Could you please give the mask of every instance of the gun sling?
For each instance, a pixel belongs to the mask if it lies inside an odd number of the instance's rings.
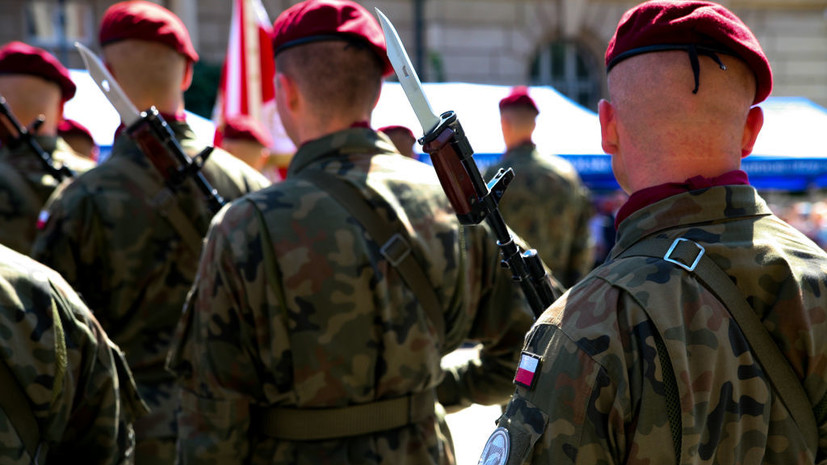
[[[691,273],[725,305],[747,340],[754,356],[761,366],[770,383],[796,423],[807,447],[815,458],[818,447],[818,431],[813,408],[801,382],[759,318],[730,277],[707,256],[703,247],[688,239],[647,238],[629,248],[618,257],[642,256],[662,259],[670,262]]]
[[[297,408],[271,407],[264,409],[251,409],[253,420],[251,428],[266,436],[283,440],[303,441],[326,440],[356,436],[391,430],[423,421],[433,416],[436,398],[433,389],[407,396],[336,408]]]
[[[421,306],[436,330],[440,341],[444,339],[445,327],[442,307],[433,285],[412,252],[411,241],[405,228],[397,218],[392,219],[392,224],[380,217],[368,201],[357,189],[341,179],[322,171],[314,171],[304,170],[298,175],[311,182],[319,189],[328,193],[344,207],[366,230],[376,243],[380,245],[380,251],[399,274],[418,299]]]

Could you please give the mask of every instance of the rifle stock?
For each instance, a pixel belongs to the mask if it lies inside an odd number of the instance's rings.
[[[440,123],[421,139],[423,150],[430,155],[434,167],[441,184],[462,225],[476,225],[485,219],[494,232],[503,258],[503,265],[510,269],[514,280],[519,282],[536,318],[558,297],[541,260],[534,249],[523,252],[514,240],[499,210],[499,200],[514,176],[512,169],[502,170],[486,185],[473,158],[473,151],[454,111],[449,111],[440,115]]]
[[[156,108],[153,107],[141,114],[141,118],[126,129],[128,135],[136,142],[152,164],[162,176],[169,188],[173,191],[178,190],[185,180],[189,178],[193,179],[198,189],[203,195],[211,212],[215,213],[223,206],[225,202],[216,189],[211,186],[200,170],[214,147],[208,147],[196,156],[192,158],[186,154],[176,138],[172,130]]]

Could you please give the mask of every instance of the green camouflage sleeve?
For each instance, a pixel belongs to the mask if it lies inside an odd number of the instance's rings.
[[[236,248],[226,233],[223,220],[227,211],[226,206],[214,219],[207,237],[195,282],[185,305],[184,312],[173,342],[168,365],[176,373],[181,390],[181,410],[178,415],[178,452],[181,463],[239,464],[244,462],[250,450],[247,433],[249,426],[249,400],[254,397],[261,398],[259,376],[249,355],[260,351],[256,346],[255,323],[244,310],[248,307],[243,280],[253,277],[254,263],[247,269],[242,268],[234,254],[247,241],[236,241]],[[262,331],[268,323],[259,326]]]
[[[41,426],[41,437],[50,444],[48,461],[79,461],[92,464],[117,464],[130,460],[135,441],[131,424],[136,417],[146,412],[120,349],[109,340],[91,313],[68,285],[59,275],[25,258],[3,255],[3,264],[0,268],[0,280],[13,285],[0,293],[0,329],[4,335],[2,350],[10,369],[32,401],[33,411]],[[15,457],[13,449],[20,444],[15,432],[0,420],[0,457]],[[27,277],[19,275],[22,269],[29,273]]]
[[[654,341],[654,328],[648,324],[641,308],[633,301],[613,287],[601,285],[601,280],[595,280],[588,286],[580,288],[575,302],[570,301],[568,293],[555,303],[555,309],[575,305],[580,310],[571,324],[579,326],[595,324],[604,312],[633,316],[626,321],[601,321],[600,325],[626,326],[631,320],[643,321],[634,327],[633,332],[637,337],[622,342],[617,338],[611,338],[612,329],[592,339],[574,338],[559,326],[553,313],[547,311],[527,335],[524,352],[540,356],[542,360],[531,388],[518,385],[515,395],[497,424],[508,430],[512,447],[507,464],[606,464],[621,463],[620,459],[628,457],[630,463],[670,463],[668,458],[674,456],[671,435],[663,393],[664,386],[660,363]],[[629,389],[640,389],[656,395],[647,396],[649,404],[643,415],[631,398]],[[633,431],[627,431],[628,425],[645,425],[646,447],[634,440]]]
[[[443,367],[446,375],[438,388],[438,398],[449,413],[475,404],[489,405],[506,403],[513,390],[512,378],[525,333],[532,326],[533,314],[519,286],[511,279],[511,272],[500,265],[500,255],[496,240],[485,225],[464,228],[469,243],[468,264],[470,276],[467,283],[466,312],[473,315],[466,342],[478,343],[479,353],[466,361],[459,361]],[[516,242],[523,244],[522,240],[514,234]]]

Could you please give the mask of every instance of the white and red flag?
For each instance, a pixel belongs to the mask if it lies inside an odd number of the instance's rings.
[[[521,357],[516,374],[515,373],[514,383],[520,384],[529,389],[533,388],[537,376],[541,358],[540,356],[528,352],[522,351]]]
[[[220,143],[218,129],[227,118],[240,114],[247,115],[258,121],[269,130],[274,142],[271,150],[277,153],[292,153],[295,149],[285,134],[275,107],[275,92],[274,83],[275,65],[271,40],[272,24],[260,0],[233,0],[233,9],[227,53],[223,67],[213,119],[216,126],[216,146]]]

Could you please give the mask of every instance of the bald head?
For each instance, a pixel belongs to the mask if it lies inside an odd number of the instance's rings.
[[[191,81],[191,65],[187,58],[168,46],[157,42],[133,39],[128,39],[105,45],[103,49],[103,57],[115,78],[133,102],[142,111],[154,105],[162,112],[175,113],[184,109],[183,91],[187,89]]]
[[[643,184],[654,185],[666,182],[681,182],[694,175],[715,176],[740,167],[740,159],[749,153],[760,126],[754,128],[755,118],[750,109],[756,93],[755,76],[743,61],[727,55],[718,55],[728,69],[724,70],[709,57],[700,56],[700,78],[698,92],[693,94],[694,78],[687,53],[682,50],[642,54],[622,61],[613,68],[608,77],[610,103],[602,102],[600,108],[605,150],[614,156],[613,163],[618,181],[629,183],[633,192]]]

